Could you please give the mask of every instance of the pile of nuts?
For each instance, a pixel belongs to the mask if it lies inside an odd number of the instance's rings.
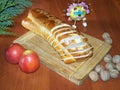
[[[103,59],[105,63],[104,67],[102,64],[98,64],[94,69],[94,70],[89,73],[89,77],[92,81],[96,82],[99,78],[99,74],[101,79],[101,80],[106,81],[107,81],[111,78],[109,77],[114,78],[118,78],[120,70],[120,55],[114,55],[113,57],[109,54],[107,54]],[[104,41],[109,44],[112,44],[112,40],[109,34],[105,32],[105,34],[104,32],[102,36],[104,40]]]

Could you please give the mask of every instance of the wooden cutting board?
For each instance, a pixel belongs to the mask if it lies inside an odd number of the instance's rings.
[[[19,43],[23,45],[25,48],[34,50],[39,56],[40,60],[41,58],[41,63],[45,65],[49,68],[65,78],[74,83],[78,85],[80,85],[85,79],[88,75],[90,71],[94,69],[94,68],[102,59],[110,49],[111,47],[112,46],[102,41],[91,36],[85,34],[85,35],[89,40],[90,44],[94,47],[93,56],[87,60],[82,62],[79,61],[71,64],[64,64],[64,63],[61,59],[57,52],[51,47],[49,43],[44,40],[41,36],[35,34],[30,31],[20,37],[13,42],[18,43]]]

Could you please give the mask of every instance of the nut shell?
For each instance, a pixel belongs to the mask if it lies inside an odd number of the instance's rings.
[[[119,74],[118,70],[115,69],[111,69],[110,71],[110,75],[112,78],[116,78],[120,75]]]
[[[102,36],[104,40],[104,41],[109,44],[112,44],[112,40],[109,33],[105,32],[105,34],[104,32]]]
[[[114,56],[113,57],[113,61],[112,59],[113,63],[117,63],[115,64],[120,63],[120,55],[116,55]]]
[[[108,63],[106,62],[112,62],[112,56],[109,54],[107,54],[104,58],[104,62]]]
[[[99,64],[95,67],[95,71],[98,73],[100,73],[101,70],[103,70],[103,65]]]
[[[109,71],[105,70],[103,70],[100,72],[100,76],[103,81],[108,81],[110,79],[110,75]]]
[[[92,81],[96,82],[97,81],[99,77],[98,78],[98,73],[96,71],[92,71],[89,73],[89,77]]]
[[[115,67],[115,65],[111,62],[107,63],[106,62],[105,68],[108,70],[114,69]]]
[[[119,72],[120,70],[120,63],[117,63],[116,66],[116,68]]]

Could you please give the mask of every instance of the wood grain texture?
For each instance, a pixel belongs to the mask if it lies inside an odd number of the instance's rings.
[[[93,70],[95,66],[99,63],[106,54],[111,49],[111,45],[108,44],[100,40],[88,35],[83,33],[88,39],[89,43],[91,44],[94,49],[93,50],[93,55],[92,57],[87,59],[88,60],[80,61],[80,60],[74,63],[70,64],[66,64],[62,61],[61,60],[60,56],[59,55],[50,44],[46,41],[39,35],[33,33],[33,32],[30,31],[26,33],[17,39],[12,42],[17,43],[18,43],[22,45],[27,49],[31,49],[37,53],[42,63],[43,64],[60,75],[64,77],[77,85],[78,85],[82,84],[86,77],[88,76],[89,72]]]
[[[16,39],[19,37],[7,36],[0,36],[0,90],[119,90],[120,88],[120,84],[119,86],[120,80],[120,76],[116,79],[112,79],[112,77],[109,81],[105,82],[104,82],[99,79],[99,81],[97,82],[92,82],[89,78],[80,86],[78,86],[74,84],[57,74],[46,67],[45,65],[41,64],[41,66],[37,72],[30,74],[26,74],[22,72],[21,71],[18,66],[19,65],[12,65],[8,63],[7,62],[5,56],[5,51],[8,46]],[[102,40],[102,35],[104,32],[108,32],[113,40],[112,48],[110,52],[111,55],[113,56],[117,54],[120,54],[120,17],[119,19],[120,13],[120,7],[119,0],[86,0],[86,2],[91,3],[91,7],[92,11],[88,16],[87,14],[87,20],[88,24],[87,31],[84,31],[84,28],[81,26],[81,22],[77,23],[78,27],[80,28],[79,31],[83,32],[99,39]],[[72,22],[68,22],[66,17],[63,16],[63,10],[67,8],[67,4],[70,2],[72,2],[72,0],[32,0],[33,4],[34,5],[30,8],[40,8],[45,10],[55,15],[66,22],[70,24],[72,24]],[[26,33],[28,31],[22,27],[21,24],[21,20],[27,16],[28,10],[28,8],[24,13],[16,17],[15,22],[13,27],[12,25],[12,31],[16,32],[20,36]],[[104,64],[103,62],[100,63]]]

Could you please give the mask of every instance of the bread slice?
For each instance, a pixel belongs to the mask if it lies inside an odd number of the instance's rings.
[[[88,42],[88,40],[83,34],[79,33],[73,28],[70,25],[63,22],[59,19],[57,17],[53,16],[46,12],[40,9],[32,9],[34,10],[30,10],[27,17],[23,20],[22,21],[22,25],[26,28],[37,34],[41,36],[47,41],[48,41],[51,46],[58,52],[61,57],[61,60],[63,60],[65,64],[66,63],[71,63],[77,61],[75,60],[79,60],[79,61],[92,56],[93,52],[93,48]]]

